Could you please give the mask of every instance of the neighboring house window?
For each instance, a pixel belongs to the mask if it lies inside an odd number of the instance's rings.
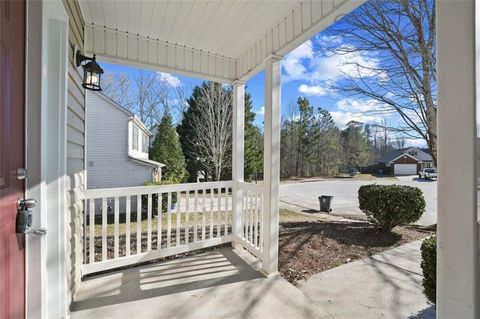
[[[132,135],[132,150],[137,151],[139,150],[138,144],[138,140],[139,130],[136,126],[133,126]]]
[[[148,153],[149,149],[149,136],[145,134],[142,134],[142,150],[144,153]]]
[[[413,156],[417,156],[417,151],[410,151],[409,154]]]

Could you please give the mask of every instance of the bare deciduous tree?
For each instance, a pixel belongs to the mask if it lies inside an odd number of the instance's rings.
[[[328,48],[335,54],[342,54],[356,57],[366,54],[374,57],[376,64],[362,63],[362,59],[353,59],[347,63],[357,71],[344,75],[344,81],[337,82],[336,89],[346,93],[369,97],[385,104],[389,108],[397,112],[404,124],[403,131],[413,137],[425,139],[435,163],[437,156],[437,123],[435,47],[436,43],[435,18],[435,0],[371,0],[341,20],[330,29],[331,33],[343,38],[343,45]]]
[[[221,179],[221,175],[223,170],[231,165],[231,152],[230,152],[232,141],[232,121],[231,96],[230,92],[224,89],[221,84],[209,82],[205,85],[201,86],[201,93],[197,105],[198,110],[197,117],[197,123],[199,124],[194,126],[191,141],[195,146],[196,154],[195,154],[206,171],[212,173],[212,179],[217,181]]]
[[[160,81],[157,74],[148,74],[143,71],[139,71],[134,77],[135,89],[132,95],[134,101],[131,105],[130,110],[136,114],[147,127],[150,127],[160,122],[163,114],[164,107],[168,108],[169,90],[168,86],[166,85],[164,81]]]
[[[104,94],[119,104],[134,113],[149,127],[159,123],[166,109],[170,111],[177,111],[181,116],[186,106],[186,89],[180,82],[173,85],[168,80],[168,78],[159,76],[159,73],[150,73],[143,71],[139,71],[130,77],[125,74],[110,73],[106,75],[102,86]]]
[[[130,108],[130,101],[129,96],[131,85],[130,80],[127,75],[123,73],[119,74],[107,73],[104,78],[102,82],[102,89],[104,94],[109,97],[117,103],[122,106],[126,108]]]

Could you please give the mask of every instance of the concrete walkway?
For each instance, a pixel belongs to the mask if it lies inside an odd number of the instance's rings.
[[[266,279],[253,269],[253,259],[244,252],[235,252],[230,248],[220,250],[158,264],[139,267],[99,276],[83,281],[75,302],[72,306],[71,319],[110,318],[114,319],[127,318],[211,319],[218,318],[240,319],[251,318],[271,319],[314,318],[330,318],[325,312],[318,308],[313,307],[310,301],[302,292],[280,277]]]
[[[299,282],[297,287],[305,293],[312,301],[316,308],[327,312],[331,318],[345,319],[380,318],[393,318],[403,319],[407,318],[426,319],[435,318],[435,309],[427,301],[422,292],[422,275],[420,265],[421,258],[420,249],[421,241],[417,241],[370,257],[343,265],[310,277],[308,280]]]

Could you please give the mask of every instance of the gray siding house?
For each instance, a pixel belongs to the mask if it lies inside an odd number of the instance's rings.
[[[141,186],[146,182],[157,181],[161,180],[161,168],[165,165],[148,159],[151,132],[145,126],[135,115],[101,93],[88,91],[86,100],[87,136],[86,156],[87,170],[87,189]]]

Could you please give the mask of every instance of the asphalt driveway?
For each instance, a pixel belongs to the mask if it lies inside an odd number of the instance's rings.
[[[437,202],[437,182],[433,181],[417,179],[417,176],[406,176],[402,177],[398,177],[398,180],[386,179],[379,178],[372,180],[357,180],[351,179],[325,180],[314,182],[310,182],[287,184],[280,184],[280,206],[301,211],[318,211],[319,207],[318,195],[330,195],[334,196],[332,206],[332,214],[344,216],[365,216],[358,207],[358,190],[360,186],[374,183],[378,184],[387,185],[398,184],[419,187],[423,192],[426,202],[426,210],[422,217],[417,224],[422,225],[430,225],[436,223]]]

